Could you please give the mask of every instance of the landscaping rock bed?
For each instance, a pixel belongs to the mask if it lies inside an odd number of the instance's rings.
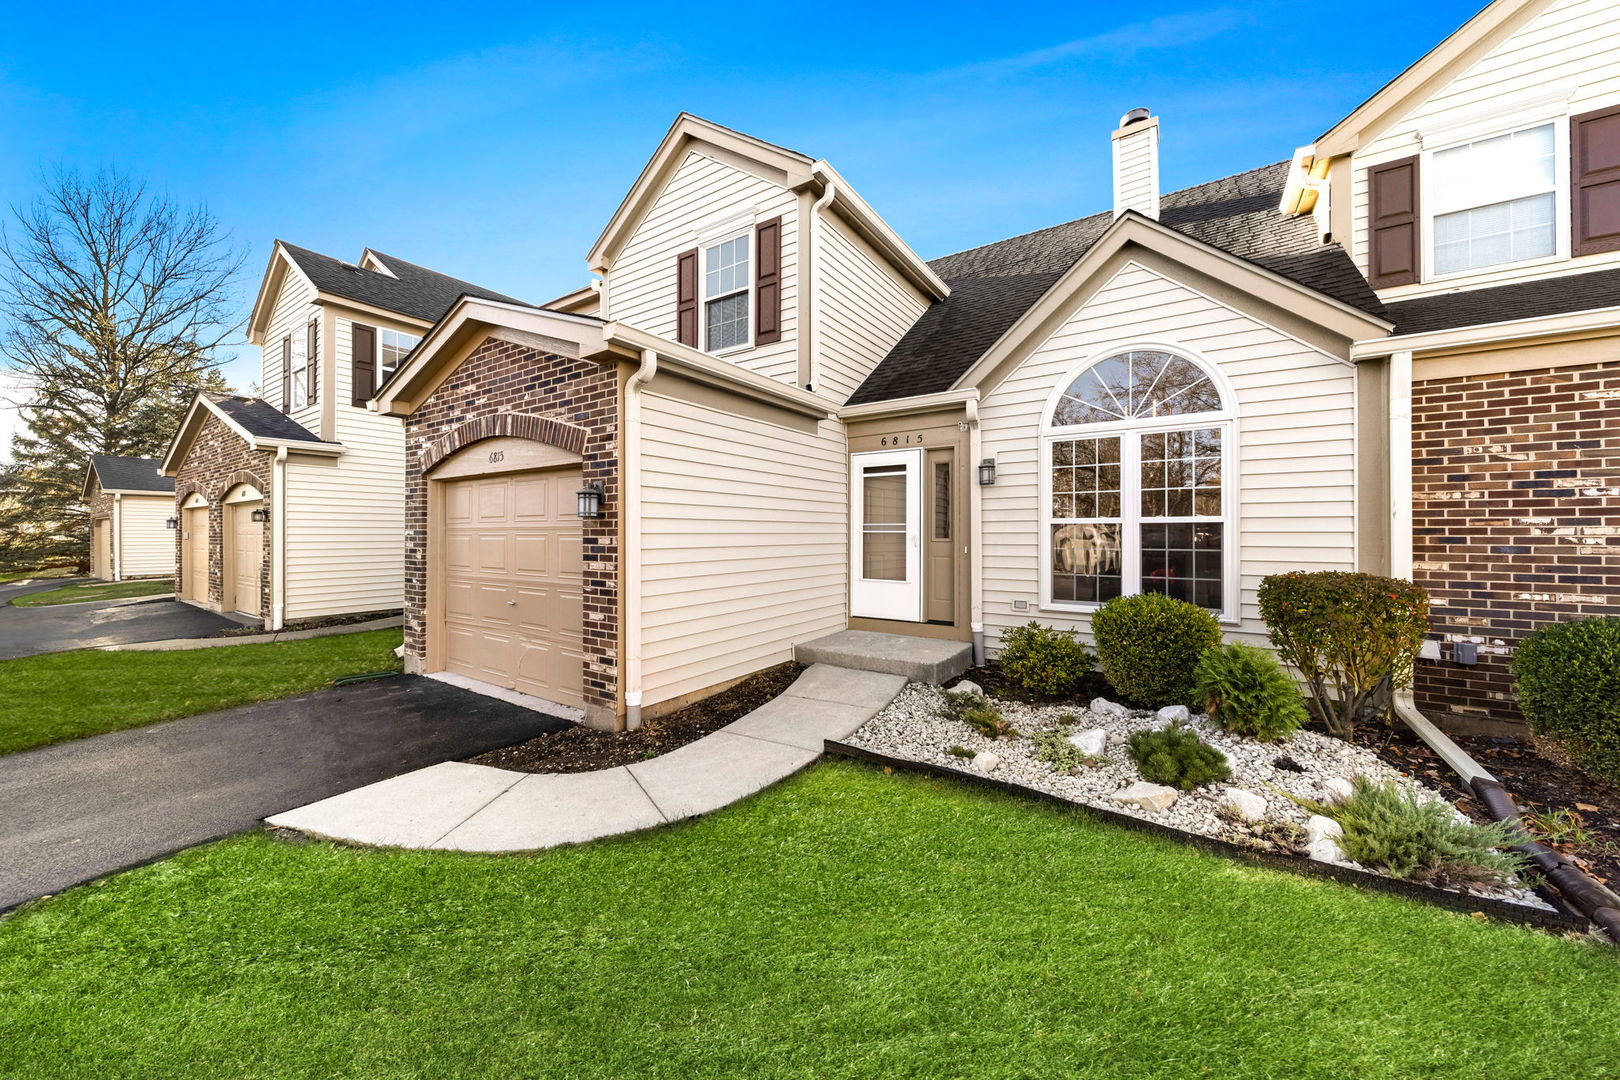
[[[994,740],[945,715],[945,698],[938,688],[912,683],[891,704],[846,740],[849,746],[945,768],[968,768],[1075,802],[1134,816],[1178,830],[1283,854],[1307,855],[1336,865],[1353,867],[1331,841],[1338,824],[1313,815],[1284,795],[1327,803],[1342,797],[1357,774],[1376,781],[1391,780],[1427,799],[1444,797],[1388,765],[1368,748],[1304,730],[1276,744],[1228,735],[1201,716],[1186,720],[1204,741],[1224,753],[1231,772],[1230,781],[1183,792],[1144,782],[1126,747],[1131,733],[1163,727],[1186,714],[1180,707],[1152,712],[1132,710],[1101,698],[1089,704],[1047,704],[995,699],[1018,736]],[[1102,756],[1063,772],[1038,759],[1034,735],[1066,729],[1073,744],[1102,742]],[[1496,899],[1543,908],[1551,906],[1527,888],[1500,888],[1482,894]]]

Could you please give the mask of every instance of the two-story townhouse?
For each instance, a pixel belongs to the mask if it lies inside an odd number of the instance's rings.
[[[180,599],[214,610],[244,614],[275,630],[289,621],[401,608],[403,595],[404,437],[400,420],[369,410],[367,402],[427,331],[462,296],[480,296],[519,306],[522,302],[368,248],[354,264],[276,241],[248,322],[248,340],[262,351],[259,396],[200,393],[190,403],[161,465],[162,474],[172,479],[176,524],[171,565]]]

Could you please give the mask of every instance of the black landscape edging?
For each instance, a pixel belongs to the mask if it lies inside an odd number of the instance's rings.
[[[1470,914],[1478,912],[1499,920],[1554,931],[1587,933],[1593,924],[1586,918],[1485,897],[1444,890],[1296,856],[1260,851],[1066,798],[1025,785],[967,771],[886,755],[832,740],[824,740],[823,751],[827,754],[917,773],[938,774],[1021,797],[1072,808],[1103,822],[1174,840],[1206,852],[1304,876],[1330,879],[1341,883],[1387,893]]]

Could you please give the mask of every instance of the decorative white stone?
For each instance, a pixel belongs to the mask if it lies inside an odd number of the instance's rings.
[[[1323,797],[1322,801],[1331,804],[1341,803],[1350,797],[1353,792],[1353,785],[1350,781],[1341,777],[1329,777],[1321,782]]]
[[[980,685],[970,680],[962,680],[948,690],[952,693],[965,693],[984,696],[984,691]]]
[[[1311,815],[1306,822],[1305,831],[1307,843],[1314,846],[1321,840],[1338,837],[1343,834],[1342,828],[1338,822],[1330,818],[1320,815]]]
[[[1267,808],[1265,799],[1253,791],[1236,787],[1229,787],[1222,797],[1222,802],[1229,807],[1244,821],[1256,821],[1264,818]]]
[[[1130,710],[1121,704],[1110,701],[1105,698],[1099,697],[1090,702],[1089,711],[1097,715],[1105,717],[1126,718],[1130,716]]]
[[[1145,810],[1160,812],[1167,810],[1177,802],[1178,793],[1174,788],[1142,781],[1138,781],[1110,795],[1111,801],[1123,804],[1134,804]]]
[[[1187,723],[1190,719],[1190,711],[1186,705],[1171,705],[1159,709],[1156,714],[1156,719],[1166,723]]]
[[[1001,756],[991,751],[982,751],[975,754],[971,761],[972,767],[984,773],[989,773],[999,768],[1002,762]]]
[[[1101,757],[1105,751],[1108,735],[1107,729],[1099,728],[1093,728],[1069,735],[1067,740],[1084,754],[1089,757]]]
[[[1330,836],[1323,836],[1307,845],[1307,856],[1313,860],[1335,864],[1347,864],[1347,860],[1334,837]]]

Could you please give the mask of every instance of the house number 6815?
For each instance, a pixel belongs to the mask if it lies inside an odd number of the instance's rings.
[[[494,451],[489,453],[488,460],[491,463],[501,463],[504,459],[504,451]]]

